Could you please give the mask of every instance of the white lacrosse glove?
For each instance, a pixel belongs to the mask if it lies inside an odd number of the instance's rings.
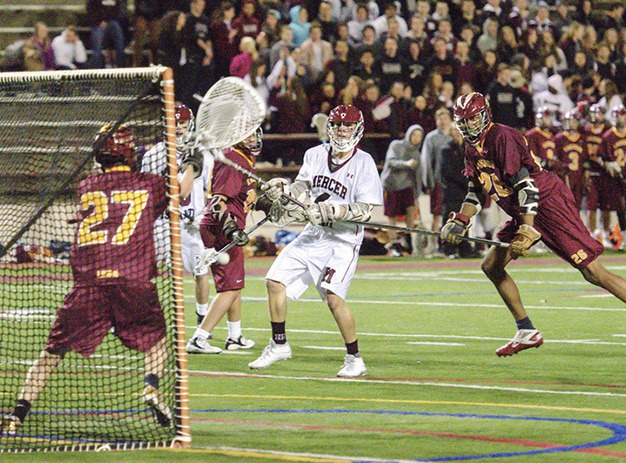
[[[203,275],[208,273],[210,265],[216,261],[218,253],[214,248],[204,248],[201,252],[196,259],[196,264],[193,270],[194,275],[197,276]]]
[[[619,165],[617,161],[609,161],[611,162],[606,162],[604,163],[604,167],[611,177],[617,177],[621,176],[622,170],[621,166]]]
[[[312,225],[319,225],[323,223],[337,221],[341,216],[341,205],[327,201],[311,204],[305,211],[307,219]]]
[[[265,193],[268,198],[273,201],[282,199],[283,194],[288,194],[288,190],[289,180],[282,178],[275,178],[270,180],[262,186],[262,189]]]

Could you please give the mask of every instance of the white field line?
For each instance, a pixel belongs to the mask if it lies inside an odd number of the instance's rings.
[[[440,342],[418,341],[409,341],[411,342],[407,342],[407,344],[412,345],[423,345],[442,346],[446,346],[461,347],[466,345],[467,344],[459,343],[455,343],[450,342],[448,343],[444,342]]]
[[[479,390],[492,390],[536,394],[559,395],[573,395],[603,397],[615,397],[626,398],[626,394],[621,393],[603,392],[579,391],[565,391],[546,389],[537,389],[517,387],[493,386],[424,381],[406,380],[358,379],[329,377],[293,376],[250,373],[224,372],[220,372],[196,370],[189,370],[190,373],[202,374],[216,376],[246,377],[301,381],[347,382],[358,382],[366,384],[390,384],[425,387],[466,389]]]

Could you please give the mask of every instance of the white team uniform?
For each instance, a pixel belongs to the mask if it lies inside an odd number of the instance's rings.
[[[184,269],[193,274],[197,259],[204,247],[199,230],[199,224],[206,204],[207,190],[210,180],[214,162],[211,156],[205,153],[204,157],[202,174],[194,179],[191,192],[188,198],[180,201],[181,245],[181,251]],[[167,171],[167,154],[164,142],[162,142],[157,144],[144,154],[142,162],[142,171],[165,175]],[[165,250],[169,256],[169,220],[166,216],[156,220],[155,229],[155,242],[157,249]],[[182,160],[178,155],[177,159],[179,167]],[[157,259],[163,259],[163,255],[157,255]],[[208,268],[203,274],[208,272]]]
[[[285,285],[287,294],[290,299],[298,299],[310,284],[315,284],[322,299],[326,300],[326,289],[345,300],[350,283],[356,269],[359,252],[363,237],[363,226],[340,222],[333,222],[325,225],[316,226],[308,224],[300,235],[282,250],[266,275],[266,279],[277,281]],[[383,191],[376,165],[372,157],[358,148],[349,160],[331,169],[329,150],[329,145],[320,145],[310,149],[305,153],[303,164],[296,179],[307,182],[311,188],[310,194],[313,201],[329,201],[339,204],[347,204],[359,202],[380,206],[383,202]]]

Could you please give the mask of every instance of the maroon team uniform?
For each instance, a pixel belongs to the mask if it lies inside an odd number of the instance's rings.
[[[606,162],[616,161],[622,169],[622,173],[626,172],[626,131],[622,132],[618,132],[614,126],[605,131],[602,137],[602,141],[597,154]],[[624,195],[626,192],[626,186],[622,178],[614,178],[607,174],[604,179],[603,191],[610,197],[607,201],[609,206],[608,210],[615,211],[620,211],[623,207]]]
[[[541,234],[542,241],[556,254],[578,269],[584,268],[604,252],[603,246],[592,238],[582,221],[571,191],[556,175],[541,168],[532,155],[527,140],[516,129],[500,124],[492,124],[488,129],[481,144],[475,147],[465,143],[465,167],[464,174],[477,185],[481,185],[486,194],[492,198],[512,218],[497,235],[502,242],[511,242],[522,223],[517,196],[507,181],[525,167],[539,190],[538,211],[534,221],[534,226]]]
[[[227,197],[227,210],[234,217],[239,228],[244,229],[247,215],[256,202],[255,180],[248,176],[220,162],[215,162],[210,192],[213,196],[218,194]],[[217,292],[222,292],[243,289],[245,275],[243,249],[239,246],[235,246],[228,251],[230,258],[229,264],[223,265],[213,264],[211,268]],[[222,233],[222,223],[218,223],[211,212],[209,203],[201,224],[200,230],[204,246],[218,250],[229,244],[229,240]],[[255,174],[255,158],[236,148],[228,148],[222,153],[226,158],[251,172]]]
[[[572,133],[566,132],[560,132],[555,137],[556,152],[560,160],[566,168],[566,181],[574,197],[578,209],[582,209],[582,202],[585,190],[585,171],[584,167],[589,159],[584,138],[579,132]]]
[[[162,177],[154,174],[135,172],[124,166],[111,168],[104,174],[91,175],[81,182],[78,189],[79,208],[75,237],[70,256],[74,284],[58,313],[45,348],[52,353],[63,353],[71,349],[87,357],[93,353],[112,326],[125,347],[146,352],[165,336],[166,328],[155,285],[150,280],[156,276],[154,240],[154,223],[167,207],[166,184]]]
[[[604,211],[610,210],[608,201],[611,195],[607,195],[605,191],[606,178],[608,175],[598,161],[599,157],[599,148],[602,141],[602,135],[606,129],[604,124],[597,127],[593,125],[589,124],[583,127],[582,132],[586,142],[586,146],[589,162],[588,167],[590,182],[587,187],[587,191],[586,206],[588,211],[593,211],[600,209]]]

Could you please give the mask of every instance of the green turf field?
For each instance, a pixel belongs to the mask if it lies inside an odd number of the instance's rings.
[[[458,461],[555,463],[560,462],[626,462],[626,308],[623,303],[585,282],[579,273],[556,258],[534,257],[512,264],[509,271],[517,280],[531,318],[547,340],[543,346],[508,358],[499,358],[493,353],[516,333],[513,320],[479,267],[479,260],[416,260],[405,258],[362,258],[348,298],[357,321],[360,348],[368,369],[368,376],[352,380],[336,379],[345,351],[331,314],[312,288],[288,308],[287,333],[294,358],[254,373],[246,365],[258,356],[270,337],[263,276],[272,259],[254,259],[247,263],[249,274],[243,296],[244,334],[258,343],[251,352],[189,356],[192,445],[191,449],[93,453],[88,456],[90,462],[303,462]],[[86,462],[85,454],[49,454],[0,455],[0,462]],[[615,253],[606,255],[602,261],[611,270],[626,277],[626,257]],[[195,319],[191,280],[185,280],[188,334],[193,334]],[[214,332],[215,344],[222,345],[226,336],[225,319]]]

